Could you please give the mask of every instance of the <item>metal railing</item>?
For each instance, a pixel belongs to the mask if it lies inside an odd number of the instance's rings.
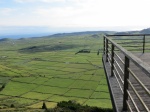
[[[150,66],[142,61],[142,60],[133,55],[129,50],[131,50],[131,47],[127,50],[123,47],[118,44],[130,43],[129,44],[136,40],[136,42],[141,44],[141,49],[138,48],[138,50],[142,50],[142,53],[145,53],[145,50],[149,50],[145,48],[146,41],[144,40],[146,39],[145,37],[150,35],[106,35],[108,36],[104,36],[104,53],[105,59],[104,61],[109,63],[111,67],[111,76],[116,78],[118,84],[123,95],[123,111],[135,111],[140,112],[142,107],[142,111],[150,112],[150,109],[147,104],[145,98],[143,98],[139,90],[138,91],[139,86],[143,91],[142,95],[143,93],[149,100],[150,98],[150,91],[140,79],[137,75],[137,74],[130,66],[131,63],[135,65],[138,69],[141,69],[142,73],[146,75],[148,77],[150,77]],[[127,36],[133,36],[137,38],[120,38],[120,36],[126,37]],[[116,40],[120,40],[119,41],[117,44]],[[144,38],[139,38],[138,36],[142,37]],[[115,36],[116,38],[112,38]],[[123,42],[120,41],[123,40]],[[125,41],[126,39],[126,43]],[[123,60],[122,58],[123,56]],[[140,104],[140,108],[139,106]]]
[[[113,37],[111,38],[116,37],[112,40],[115,40],[116,43],[121,45],[123,47],[129,50],[130,51],[142,51],[144,53],[149,50],[150,52],[150,37],[149,39],[150,35],[150,34],[134,34],[132,35],[107,35],[107,37]],[[124,38],[119,38],[121,37],[126,37]],[[133,47],[137,47],[135,48],[133,50]]]

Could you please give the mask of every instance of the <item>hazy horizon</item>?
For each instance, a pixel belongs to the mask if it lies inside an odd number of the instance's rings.
[[[139,30],[147,28],[150,26],[150,16],[148,15],[150,8],[150,2],[147,0],[126,0],[122,1],[118,0],[66,0],[6,0],[0,0],[0,35],[5,34],[20,34],[43,33],[67,33],[71,32],[92,31],[128,31]]]
[[[66,27],[52,27],[54,28],[47,26],[0,26],[0,35],[12,35],[16,34],[14,35],[19,34],[36,34],[49,33],[53,34],[58,33],[68,33],[77,32],[92,31],[113,31],[117,32],[128,31],[138,31],[149,27],[136,27],[132,26],[131,28],[131,26],[127,27],[116,26],[112,27],[68,27],[70,28]]]

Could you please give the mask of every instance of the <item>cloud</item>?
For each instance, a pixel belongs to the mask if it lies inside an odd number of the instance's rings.
[[[49,3],[56,2],[65,2],[67,0],[38,0],[41,2],[45,2]]]
[[[38,2],[48,3],[59,2],[65,2],[67,0],[13,0],[16,2],[21,3],[25,3]]]
[[[18,3],[41,3],[39,2],[44,3],[58,3],[59,4],[64,3],[72,5],[75,4],[76,5],[85,4],[89,2],[93,2],[96,0],[12,0]]]
[[[150,17],[145,17],[146,12],[148,11],[149,7],[146,7],[139,9],[140,5],[143,4],[146,6],[149,6],[144,3],[140,1],[133,7],[133,5],[135,2],[134,0],[130,2],[117,0],[113,1],[107,0],[62,0],[62,2],[64,1],[69,4],[64,6],[60,6],[46,7],[42,6],[34,8],[34,10],[32,12],[33,15],[39,19],[39,22],[35,21],[33,23],[53,26],[62,27],[91,27],[110,26],[126,26],[131,25],[129,26],[135,25],[139,25],[137,24],[144,25],[142,24],[146,25],[146,23]],[[138,16],[140,12],[142,16]],[[59,0],[51,0],[54,1],[61,1]],[[50,0],[46,0],[45,3],[46,1],[48,2]],[[147,9],[147,10],[144,9],[148,8]],[[43,1],[45,0],[40,0]]]
[[[13,13],[15,10],[16,12],[16,9],[10,8],[0,8],[0,14],[5,15],[9,15]]]
[[[26,25],[47,25],[57,27],[92,27],[113,26],[133,26],[150,25],[150,15],[149,17],[150,4],[149,0],[97,0],[13,0],[11,1],[15,1],[13,8],[14,7],[18,9],[16,10],[12,8],[1,8],[0,10],[0,14],[5,15],[12,15],[10,16],[5,18],[5,16],[1,16],[0,20],[0,24]],[[19,5],[17,4],[16,3],[20,3]],[[17,5],[16,7],[14,6]]]
[[[31,2],[35,2],[37,0],[14,0],[15,2],[22,3]]]

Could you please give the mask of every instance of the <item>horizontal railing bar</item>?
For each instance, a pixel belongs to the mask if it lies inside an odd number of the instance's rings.
[[[128,107],[130,111],[131,112],[133,112],[130,105],[129,106],[129,102],[126,100]]]
[[[140,49],[128,49],[128,51],[141,51],[143,49],[138,48]],[[149,75],[150,75],[150,74],[149,73]]]
[[[118,75],[123,85],[124,83],[124,82],[121,77],[115,65],[114,64],[114,69],[115,67],[116,72]]]
[[[111,54],[111,51],[110,53],[111,49],[111,48],[108,47],[108,53]]]
[[[139,49],[135,48],[131,48],[133,49],[127,49],[130,50],[142,50],[142,48],[137,48]]]
[[[120,83],[117,77],[115,72],[113,71],[115,78],[116,76],[117,83],[118,83],[122,93],[124,93]]]
[[[108,61],[111,67],[111,63],[109,58],[108,57]]]
[[[124,46],[124,45],[121,47],[144,47],[142,46]]]
[[[135,41],[133,42],[117,42],[117,44],[131,44],[131,43],[135,44],[140,43],[144,43],[142,42]]]
[[[127,89],[127,92],[130,98],[132,103],[137,111],[138,112],[140,112],[138,108],[131,95],[129,91]]]
[[[129,67],[128,70],[131,74],[139,83],[142,87],[147,93],[150,97],[150,92],[145,86],[138,78],[132,71]]]
[[[125,64],[119,55],[115,52],[114,53],[119,59],[122,63],[123,64]]]
[[[111,58],[110,54],[108,54],[108,58],[110,61],[111,63]]]
[[[108,43],[108,46],[111,50],[111,47]]]
[[[105,38],[109,41],[116,47],[126,56],[137,66],[141,69],[146,73],[146,75],[150,77],[150,66],[146,63],[142,61],[142,60],[138,58],[130,52],[125,49],[116,43],[111,39],[105,36]]]
[[[128,82],[134,92],[140,101],[142,105],[143,105],[147,112],[150,112],[150,111],[146,105],[143,100],[138,93],[130,81],[128,79]]]
[[[111,53],[108,49],[108,54],[110,57],[111,60]]]
[[[124,73],[122,69],[116,60],[115,58],[114,60],[119,68],[124,75]]]
[[[105,35],[109,37],[112,36],[112,37],[115,36],[150,36],[150,34],[128,34],[124,35]]]
[[[113,50],[116,51],[120,51],[117,49]]]
[[[142,38],[140,39],[139,38],[135,39],[125,38],[127,39],[120,39],[122,38],[118,39],[117,39],[116,38],[112,40],[143,40]]]
[[[111,50],[108,46],[108,54],[112,54],[110,52]]]

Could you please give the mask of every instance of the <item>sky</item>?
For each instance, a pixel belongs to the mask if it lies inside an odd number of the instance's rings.
[[[150,27],[150,17],[149,13],[150,9],[150,1],[148,0],[0,0],[0,31],[3,32],[8,32],[6,31],[12,32],[16,30],[20,30],[19,31],[27,29],[30,30],[37,31],[36,28],[43,28],[43,30],[48,31],[52,30],[53,32],[58,30],[59,31],[65,31],[70,30],[68,31],[81,30],[116,30],[120,31],[129,30],[137,30]]]

